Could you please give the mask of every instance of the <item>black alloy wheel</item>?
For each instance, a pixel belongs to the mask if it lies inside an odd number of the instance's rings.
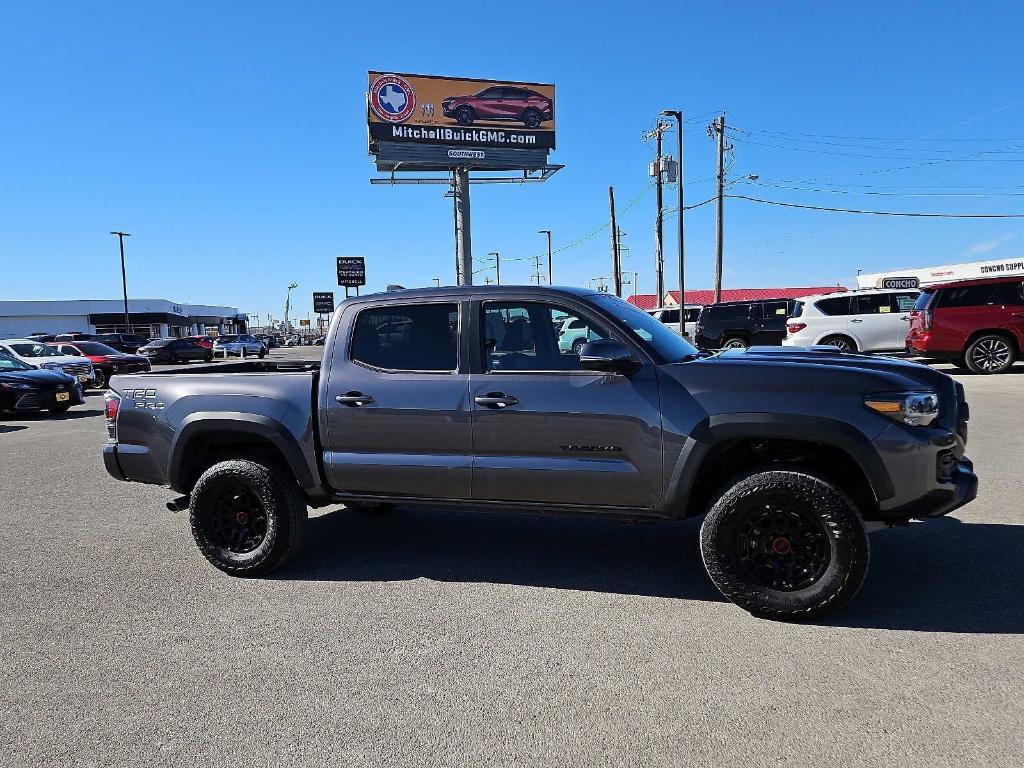
[[[239,555],[254,551],[264,540],[268,529],[268,519],[265,507],[260,499],[245,483],[224,484],[215,491],[208,503],[208,512],[202,523],[203,532],[208,541],[228,552]]]
[[[978,338],[969,345],[965,353],[965,361],[968,368],[976,374],[991,374],[1004,372],[1014,364],[1015,352],[1010,342],[1004,337],[1000,335],[990,334]]]
[[[456,109],[454,116],[459,124],[468,126],[474,122],[475,116],[474,110],[471,107],[463,105]]]
[[[810,514],[807,509],[793,504],[789,498],[781,498],[768,503],[752,502],[744,512],[744,517],[736,536],[735,556],[751,579],[762,586],[779,591],[788,592],[807,588],[819,580],[826,570],[831,558],[828,532],[820,517]]]
[[[523,123],[527,128],[536,129],[541,125],[542,119],[542,114],[535,108],[529,108],[524,111],[522,117]]]
[[[106,372],[99,368],[94,368],[94,377],[93,386],[97,389],[107,389],[108,379]]]

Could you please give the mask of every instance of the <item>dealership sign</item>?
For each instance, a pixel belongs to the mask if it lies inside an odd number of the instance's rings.
[[[359,287],[366,284],[365,273],[365,261],[363,257],[337,257],[337,269],[338,285],[346,287]]]
[[[894,287],[883,281],[916,279],[918,284],[912,287],[933,285],[956,281],[1008,276],[1024,276],[1024,259],[1017,258],[965,263],[914,269],[902,269],[889,272],[859,274],[857,278],[858,288],[884,287]],[[911,287],[897,284],[896,288]]]
[[[457,148],[474,147],[520,148],[549,150],[555,148],[555,85],[509,81],[480,80],[370,71],[368,75],[367,111],[370,151],[376,155],[380,142],[423,143]]]
[[[328,314],[334,311],[335,307],[333,292],[313,292],[313,309],[316,314]]]

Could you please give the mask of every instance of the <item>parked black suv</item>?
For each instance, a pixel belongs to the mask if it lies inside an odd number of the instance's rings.
[[[700,349],[714,349],[743,348],[762,345],[780,345],[787,332],[786,323],[794,308],[796,299],[776,299],[738,302],[724,302],[705,306],[696,322],[695,343]]]
[[[147,341],[145,337],[135,334],[110,333],[97,335],[90,340],[105,344],[123,353],[136,354],[141,346],[146,345]]]

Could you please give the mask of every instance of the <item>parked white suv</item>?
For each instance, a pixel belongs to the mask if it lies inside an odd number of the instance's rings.
[[[677,333],[680,333],[680,315],[678,306],[673,307],[666,307],[650,310],[649,312],[653,317],[661,322]],[[702,308],[700,305],[687,305],[685,308],[686,312],[685,317],[685,331],[686,337],[692,340],[695,334],[696,322]]]
[[[786,346],[830,345],[844,351],[867,352],[903,350],[910,323],[910,314],[920,293],[915,290],[892,291],[873,289],[867,289],[844,293],[803,297],[795,303],[793,313],[787,322],[787,334],[782,343]]]

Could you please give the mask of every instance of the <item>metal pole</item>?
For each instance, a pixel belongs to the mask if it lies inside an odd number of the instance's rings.
[[[129,233],[117,231],[112,231],[110,234],[118,236],[119,240],[119,244],[123,291],[123,307],[124,313],[125,333],[131,333],[129,315],[126,282],[125,253],[124,255],[124,237],[132,235]]]
[[[500,285],[500,256],[499,252],[491,252],[487,255],[495,257],[496,280],[496,284]]]
[[[655,131],[656,135],[656,158],[655,162],[656,184],[656,217],[655,240],[657,307],[663,306],[665,288],[664,279],[663,232],[663,177],[661,165],[662,159],[662,139],[664,128],[667,124],[663,124],[659,122]]]
[[[677,123],[677,150],[678,154],[677,163],[677,223],[678,227],[677,238],[679,292],[680,318],[680,333],[685,339],[685,261],[684,228],[684,194],[683,131],[683,114],[681,110],[664,111],[663,114],[673,116]]]
[[[613,187],[609,186],[608,191],[609,195],[610,217],[611,247],[613,278],[616,296],[621,296],[621,268],[618,244],[614,192]]]
[[[552,234],[551,230],[540,230],[538,233],[547,235],[547,249],[548,271],[548,286],[553,285],[552,268]]]
[[[724,213],[724,183],[725,117],[723,113],[714,123],[717,136],[717,196],[716,219],[716,253],[714,299],[716,303],[721,302],[723,254]]]
[[[455,201],[456,249],[460,285],[473,285],[472,266],[469,171],[465,168],[455,168],[453,172],[454,178],[453,190]]]

